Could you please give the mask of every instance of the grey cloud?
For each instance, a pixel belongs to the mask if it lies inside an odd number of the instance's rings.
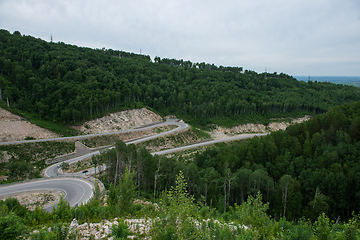
[[[269,71],[285,72],[292,75],[360,75],[360,19],[360,5],[358,0],[346,0],[342,1],[324,0],[313,1],[309,0],[265,0],[253,1],[247,0],[203,1],[185,0],[181,1],[149,0],[128,1],[110,0],[100,1],[70,0],[56,1],[34,0],[2,0],[0,4],[0,27],[11,31],[18,30],[22,33],[49,40],[52,33],[55,40],[77,45],[98,48],[104,47],[134,52],[140,51],[153,57],[181,58],[195,62],[203,61],[220,65],[242,66],[245,68],[261,72],[267,67]]]

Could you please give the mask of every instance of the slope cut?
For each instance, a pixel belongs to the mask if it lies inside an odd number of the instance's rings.
[[[142,125],[149,124],[162,121],[162,117],[150,110],[144,107],[145,108],[137,109],[127,110],[110,114],[101,118],[96,119],[88,121],[83,124],[79,126],[73,126],[78,130],[83,132],[86,134],[93,134],[106,133],[127,130],[142,126]]]
[[[48,130],[42,128],[36,125],[29,122],[25,119],[2,108],[0,108],[0,142],[5,142],[12,141],[23,140],[27,137],[38,139],[51,138],[58,137],[58,135]]]

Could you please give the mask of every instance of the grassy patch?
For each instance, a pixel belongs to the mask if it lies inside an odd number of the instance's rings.
[[[119,134],[111,134],[103,136],[99,136],[88,138],[80,141],[88,147],[92,148],[104,146],[114,145],[117,139],[118,140],[122,140],[124,141],[136,138],[142,137],[147,135],[156,134],[163,132],[169,131],[177,127],[172,125],[168,125],[166,126],[158,127],[151,129],[144,130],[140,130],[136,132],[123,133]]]
[[[201,146],[199,147],[193,148],[185,150],[172,153],[170,153],[163,156],[165,156],[169,158],[174,158],[180,161],[188,162],[189,161],[193,161],[195,157],[196,154],[201,153],[207,148],[210,146]]]
[[[40,161],[44,159],[53,158],[57,156],[69,153],[75,151],[75,142],[57,141],[50,141],[48,142],[42,142],[28,143],[18,144],[6,145],[0,146],[0,151],[4,152],[6,151],[8,155],[13,156],[9,159],[18,159],[22,161],[33,163]]]
[[[199,129],[193,128],[177,133],[175,133],[170,135],[157,138],[146,141],[147,142],[138,143],[138,145],[143,146],[144,146],[150,151],[157,151],[174,147],[182,146],[187,145],[204,140],[210,138],[209,134]]]
[[[105,146],[114,145],[117,140],[124,140],[128,134],[126,133],[122,134],[114,134],[102,136],[97,136],[89,138],[80,141],[83,143],[83,144],[90,148],[100,147]]]
[[[169,131],[178,127],[175,125],[167,125],[165,126],[159,127],[154,129],[153,132],[157,134],[164,132]]]
[[[77,172],[82,171],[89,168],[94,167],[94,166],[91,161],[91,158],[86,158],[88,159],[84,159],[80,161],[70,164],[70,166],[68,172],[72,172],[76,173]]]
[[[6,145],[0,146],[0,154],[2,162],[1,165],[0,175],[5,175],[9,172],[7,168],[9,163],[14,161],[17,162],[25,162],[31,164],[32,167],[38,171],[41,171],[45,166],[45,160],[51,158],[72,152],[75,150],[75,142],[57,141],[51,141],[49,142],[26,143],[22,144]],[[9,156],[8,162],[5,161],[5,155]]]

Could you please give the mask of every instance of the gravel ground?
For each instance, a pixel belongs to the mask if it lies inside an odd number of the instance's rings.
[[[5,142],[12,141],[23,140],[27,137],[31,137],[36,139],[49,138],[58,137],[58,135],[50,131],[37,126],[29,122],[25,119],[6,110],[0,107],[0,142]]]
[[[79,126],[74,126],[74,128],[87,134],[91,134],[106,133],[127,130],[142,126],[143,125],[152,123],[162,121],[162,117],[159,115],[151,111],[144,107],[145,108],[137,109],[127,110],[110,114],[101,118],[96,119],[86,122]]]
[[[291,122],[270,122],[268,126],[266,126],[262,124],[252,124],[254,123],[245,124],[237,126],[230,128],[225,128],[217,126],[216,129],[208,133],[210,134],[212,139],[216,140],[231,137],[235,135],[246,133],[262,133],[271,132],[279,130],[284,130],[290,125],[303,122],[308,120],[312,117],[308,115],[303,116],[305,117],[294,119],[293,118]]]
[[[0,200],[5,200],[5,199],[10,197],[17,198],[20,204],[26,206],[29,210],[34,210],[36,206],[40,206],[45,207],[52,205],[60,200],[60,198],[63,193],[60,191],[38,190],[40,191],[37,191],[25,192],[14,194],[8,195],[4,195],[0,196]]]

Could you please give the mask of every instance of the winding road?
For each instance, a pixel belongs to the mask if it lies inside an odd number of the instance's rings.
[[[268,134],[266,133],[262,134],[243,134],[236,136],[228,138],[220,139],[216,140],[212,140],[204,142],[197,143],[189,145],[171,149],[163,150],[158,152],[150,153],[153,155],[162,155],[175,152],[186,150],[197,147],[219,143],[224,142],[233,141],[242,139],[251,138],[257,136],[264,136]]]
[[[42,190],[60,191],[63,192],[64,199],[68,201],[71,206],[87,202],[93,196],[92,190],[94,187],[92,183],[86,179],[70,177],[62,178],[42,179],[35,181],[31,181],[23,183],[14,184],[4,187],[0,187],[0,195],[5,195],[10,196],[17,193],[24,192],[30,192]],[[51,212],[53,208],[52,204],[51,206],[45,207],[45,210]]]
[[[64,192],[64,199],[68,201],[71,206],[79,205],[88,201],[92,198],[93,194],[94,183],[91,179],[84,177],[82,173],[70,174],[63,174],[60,172],[59,163],[47,167],[44,172],[45,178],[8,185],[0,188],[0,196],[4,195],[8,196],[22,192],[31,192],[41,190],[56,190]],[[130,130],[101,134],[95,134],[70,137],[45,139],[22,141],[0,143],[0,145],[6,145],[32,142],[51,141],[69,139],[79,139],[97,136],[131,132],[154,128],[169,125],[177,125],[178,127],[169,131],[137,139],[127,141],[126,144],[138,143],[170,134],[179,131],[183,130],[189,127],[187,124],[177,119],[167,119],[167,121],[165,122]],[[267,134],[246,134],[230,138],[208,141],[186,146],[165,150],[158,152],[152,153],[152,155],[161,155],[184,150],[192,148],[221,142],[237,140],[257,136],[262,136]],[[100,154],[99,150],[91,153],[65,161],[70,164],[90,157],[94,155]],[[53,206],[49,206],[44,209],[52,212]]]

